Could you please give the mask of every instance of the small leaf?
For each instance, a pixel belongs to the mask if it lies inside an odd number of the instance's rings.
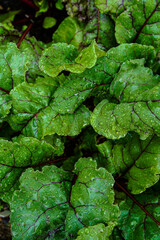
[[[54,43],[63,42],[69,44],[71,44],[78,48],[80,44],[82,41],[82,36],[83,38],[82,31],[81,26],[80,26],[75,18],[67,17],[62,22],[58,27],[58,28],[54,33],[52,38]]]
[[[47,29],[50,28],[51,28],[56,25],[56,19],[52,17],[45,17],[43,23],[43,28]]]

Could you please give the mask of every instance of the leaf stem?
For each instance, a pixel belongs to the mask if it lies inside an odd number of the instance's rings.
[[[25,37],[32,27],[33,25],[33,23],[30,23],[30,24],[24,32],[19,40],[17,44],[17,48],[21,47],[20,46],[20,45]]]
[[[99,36],[100,24],[100,13],[98,9],[98,20],[97,31],[96,42],[97,44]]]
[[[144,207],[144,206],[135,199],[127,190],[116,181],[115,180],[115,185],[123,191],[130,199],[142,209],[142,211],[144,211],[146,215],[150,217],[156,224],[160,226],[160,222],[155,219]]]
[[[38,7],[30,0],[22,0],[20,1],[26,4],[32,8],[36,10],[38,10]]]

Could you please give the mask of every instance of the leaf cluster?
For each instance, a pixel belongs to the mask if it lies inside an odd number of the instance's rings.
[[[11,213],[10,220],[13,239],[18,240],[39,239],[72,240],[159,240],[160,232],[160,102],[160,62],[159,58],[160,46],[160,0],[95,0],[88,1],[78,0],[64,1],[53,1],[57,9],[66,9],[68,15],[58,26],[52,37],[52,41],[47,44],[29,36],[21,37],[21,33],[14,29],[12,22],[17,11],[5,14],[0,19],[0,168],[0,199],[10,205]],[[50,6],[50,1],[38,1],[33,1],[38,8],[36,16],[47,12]]]

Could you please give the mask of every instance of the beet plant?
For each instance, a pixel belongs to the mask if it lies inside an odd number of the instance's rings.
[[[11,212],[10,218],[12,235],[14,240],[42,239],[67,240],[160,240],[160,185],[159,181],[160,169],[160,43],[160,0],[93,0],[89,1],[79,0],[42,0],[26,1],[29,6],[35,9],[34,22],[31,18],[21,30],[17,30],[14,24],[14,18],[19,15],[19,11],[11,11],[0,16],[0,166],[0,199],[9,204]],[[44,18],[40,28],[53,29],[51,41],[46,43],[37,39],[29,33],[39,17]],[[53,13],[64,11],[66,15],[60,23]]]

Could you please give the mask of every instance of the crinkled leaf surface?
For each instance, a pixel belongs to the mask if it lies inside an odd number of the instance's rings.
[[[160,30],[160,17],[159,13],[160,5],[160,1],[150,0],[146,1],[140,0],[135,0],[131,1],[125,0],[124,1],[120,0],[108,0],[110,1],[102,0],[96,0],[95,3],[96,5],[102,13],[110,13],[115,20],[115,31],[116,31],[115,35],[118,43],[124,43],[135,42],[147,45],[151,45],[159,48],[160,33],[159,28]]]
[[[88,20],[94,17],[92,16],[95,15],[96,11],[95,5],[94,4],[94,0],[87,1],[85,0],[64,0],[64,2],[67,2],[66,7],[67,12],[69,16],[73,17],[77,17],[80,21]]]
[[[78,48],[80,43],[82,42],[83,34],[82,35],[82,30],[80,25],[77,21],[76,18],[66,17],[63,22],[60,24],[58,28],[54,33],[52,38],[54,43],[61,42],[68,43],[66,44],[71,44]]]
[[[144,58],[146,66],[151,67],[156,60],[156,52],[153,46],[148,46],[135,43],[131,43],[129,44],[125,43],[118,46],[107,51],[107,55],[106,55],[108,59],[113,61],[113,62],[117,63],[117,66],[122,66],[120,65],[126,61],[127,61],[135,59],[139,59]]]
[[[0,122],[2,122],[9,113],[10,112],[11,104],[11,98],[9,95],[10,90],[25,80],[25,73],[27,69],[26,64],[26,56],[19,51],[14,43],[9,43],[5,46],[1,46],[0,51],[0,73],[1,71],[0,78]]]
[[[109,226],[105,227],[105,225],[100,223],[101,224],[98,224],[94,226],[90,226],[86,228],[83,228],[78,231],[78,235],[80,235],[75,239],[78,240],[85,240],[83,239],[88,240],[109,240],[109,236],[111,235],[114,225],[113,223],[111,226]]]
[[[86,70],[81,74],[75,74],[71,73],[62,86],[59,87],[55,92],[53,96],[54,96],[54,101],[52,101],[51,106],[60,113],[71,113],[91,94],[92,94],[95,89],[100,91],[100,87],[103,86],[109,86],[109,84],[112,80],[112,76],[107,73],[107,69],[109,71],[107,63],[108,62],[103,59],[99,58],[95,66],[90,70]]]
[[[113,174],[120,176],[124,178],[128,181],[127,185],[133,194],[139,194],[159,181],[160,167],[160,155],[159,151],[160,145],[160,139],[156,136],[147,138],[145,141],[139,139],[138,135],[133,135],[131,139],[125,144],[118,144],[112,145],[110,141],[107,141],[101,144],[97,145],[98,149],[104,155],[106,159],[105,165],[107,170]]]
[[[136,238],[140,240],[144,240],[148,239],[155,240],[159,240],[160,232],[160,226],[155,222],[143,211],[128,197],[124,195],[117,194],[117,198],[121,199],[120,208],[121,214],[118,223],[118,227],[121,232],[121,233],[125,240],[133,240]],[[145,207],[145,208],[155,219],[156,220],[160,222],[160,198],[159,194],[160,190],[160,186],[159,183],[153,187],[142,194],[136,196],[136,200]]]
[[[83,41],[82,43],[87,46],[89,44],[95,39],[97,43],[98,44],[102,46],[103,48],[108,49],[112,47],[116,44],[114,32],[114,23],[109,17],[104,14],[99,14],[99,16],[98,13],[92,16],[94,17],[90,19],[87,24],[83,31]]]
[[[101,223],[103,224],[97,226],[106,231],[111,231],[111,225],[114,225],[119,215],[119,211],[117,206],[113,204],[114,198],[114,193],[112,189],[114,181],[110,173],[108,173],[104,168],[97,169],[96,162],[89,158],[79,159],[75,166],[75,175],[73,176],[65,171],[54,166],[49,167],[45,166],[42,172],[36,171],[29,169],[23,174],[20,180],[21,183],[19,191],[15,191],[11,207],[12,211],[11,216],[13,239],[28,239],[28,237],[32,235],[32,239],[47,239],[49,238],[62,240],[66,238],[71,239],[75,238],[79,230],[84,227],[91,226]],[[88,219],[88,215],[92,215],[92,218]],[[85,230],[81,230],[82,234],[84,234]],[[104,228],[108,225],[108,229]]]
[[[108,13],[112,14],[116,16],[123,12],[129,4],[131,2],[132,5],[132,2],[135,2],[135,1],[130,2],[132,1],[124,0],[95,0],[95,4],[98,9],[99,9],[101,13]]]
[[[27,60],[26,56],[17,48],[16,44],[12,43],[9,43],[5,46],[1,46],[0,51],[0,72],[1,70],[0,79],[0,86],[1,90],[9,91],[16,86],[21,83],[25,80],[25,73],[27,70],[26,62]]]
[[[34,138],[22,137],[21,137],[13,142],[1,139],[0,140],[0,178],[1,182],[0,189],[1,198],[5,199],[5,194],[8,198],[18,186],[19,184],[19,178],[24,170],[32,166],[35,166],[41,163],[46,162],[53,159],[59,152],[58,147],[57,145],[52,146],[44,141],[40,141]]]
[[[116,20],[116,25],[115,29],[116,33],[116,38],[119,44],[120,43],[131,42],[135,42],[147,45],[151,45],[156,47],[160,47],[160,13],[159,15],[160,7],[160,1],[150,0],[146,1],[140,0],[141,1],[138,0],[131,2],[130,7],[119,15]],[[130,1],[125,1],[128,2]]]
[[[27,59],[27,68],[28,68],[26,73],[25,80],[28,82],[35,82],[36,77],[44,74],[40,71],[39,64],[39,59],[43,50],[47,47],[47,44],[41,43],[43,42],[38,41],[33,37],[27,38],[26,36],[25,40],[23,40],[19,48],[22,53],[25,54],[25,55]]]
[[[57,76],[60,72],[64,70],[73,72],[74,73],[81,73],[87,68],[92,68],[95,64],[97,60],[97,58],[106,55],[106,53],[99,49],[94,40],[91,45],[88,47],[84,49],[83,49],[79,54],[77,49],[73,45],[69,45],[65,43],[60,43],[54,44],[50,47],[45,50],[44,50],[39,63],[41,70],[43,71],[50,76],[53,77]]]
[[[14,130],[18,131],[22,131],[25,136],[33,136],[39,139],[47,135],[51,135],[55,133],[62,135],[68,135],[73,136],[79,134],[82,128],[89,124],[90,120],[90,111],[84,106],[82,106],[76,111],[71,114],[64,114],[60,115],[54,108],[50,103],[53,99],[53,94],[58,84],[57,82],[59,78],[60,77],[53,79],[53,82],[49,82],[45,84],[39,80],[36,84],[30,84],[24,83],[19,86],[12,91],[13,106],[11,115],[9,117],[9,123]]]
[[[141,60],[135,60],[124,63],[112,83],[110,87],[110,93],[116,97],[119,103],[120,104],[110,103],[106,100],[104,100],[99,104],[97,106],[92,114],[91,123],[95,130],[100,134],[112,139],[120,138],[125,136],[128,131],[135,131],[140,134],[142,139],[146,139],[150,135],[156,133],[159,137],[160,130],[159,117],[160,119],[159,96],[159,85],[160,79],[158,75],[154,77],[151,69],[143,67],[143,59]]]

